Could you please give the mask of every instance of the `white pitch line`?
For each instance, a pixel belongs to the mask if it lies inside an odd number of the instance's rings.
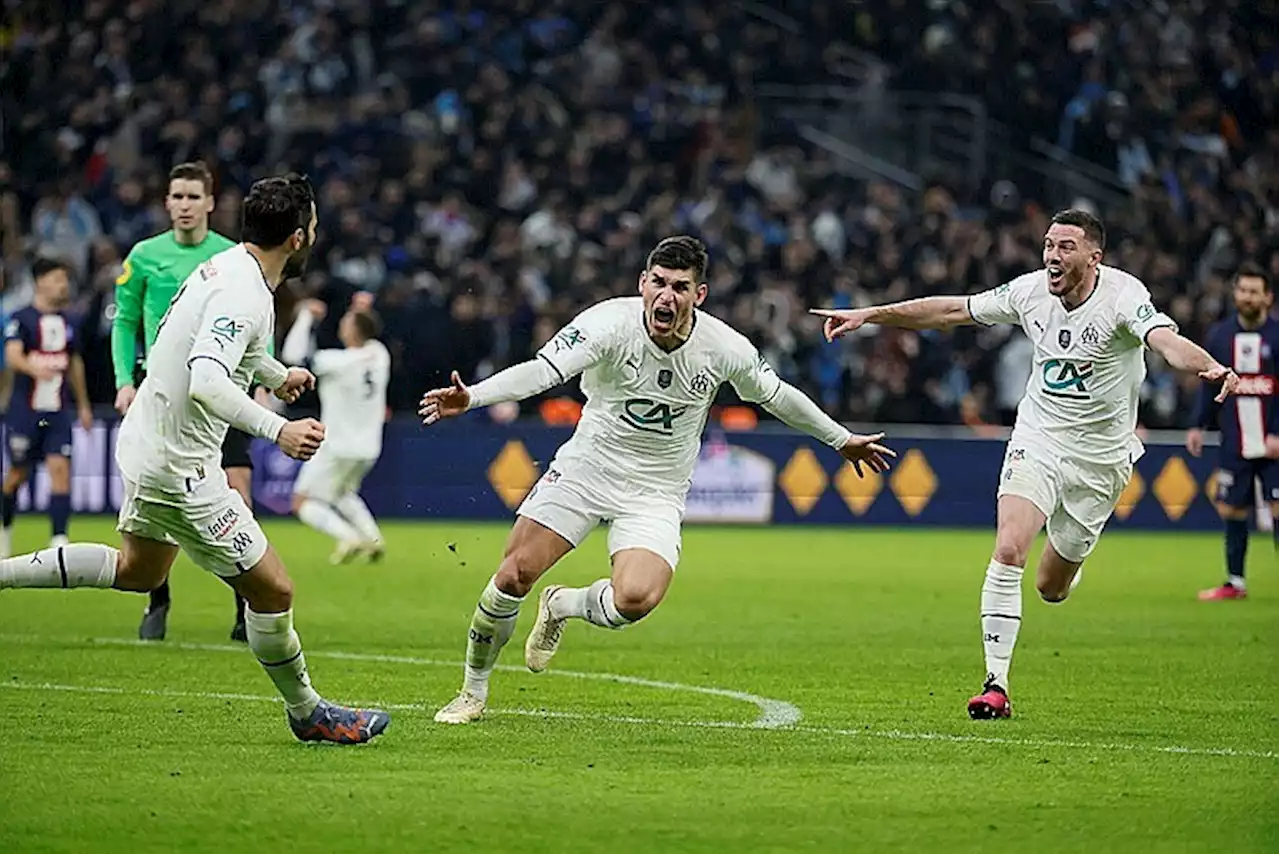
[[[576,679],[606,681],[655,689],[727,698],[756,706],[760,713],[752,723],[733,725],[761,729],[774,729],[792,727],[804,717],[799,708],[788,702],[733,690],[648,679],[626,675],[553,669],[545,672],[551,675]],[[439,660],[399,655],[306,649],[307,657],[427,666],[461,667],[460,660]],[[132,639],[112,638],[66,639],[66,640],[101,645],[140,647],[151,649],[173,648],[187,650],[245,654],[246,648],[241,645],[192,643],[166,643],[162,645]],[[35,635],[0,636],[7,639],[28,643],[48,642],[59,639]],[[496,665],[498,670],[527,673],[526,668],[512,665]]]
[[[1071,749],[1119,752],[1143,752],[1197,756],[1275,759],[1280,755],[1275,752],[1220,748],[1196,748],[1173,746],[1043,740],[893,730],[881,731],[804,726],[778,727],[778,732],[897,741],[928,741],[953,744],[983,744],[1042,749]],[[273,696],[218,692],[199,692],[165,689],[127,689],[114,686],[89,686],[48,683],[11,682],[0,682],[0,689],[214,700],[233,700],[280,704],[281,698]],[[753,724],[719,721],[693,721],[517,708],[513,709],[489,709],[486,714],[566,720],[596,721],[637,725],[713,729],[760,729]],[[355,703],[391,711],[431,712],[424,704],[373,703]]]

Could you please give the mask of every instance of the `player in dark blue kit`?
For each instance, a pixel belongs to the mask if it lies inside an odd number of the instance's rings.
[[[52,525],[52,546],[66,545],[70,505],[70,458],[72,442],[72,392],[81,425],[88,429],[92,426],[92,413],[75,328],[63,310],[69,301],[70,281],[67,267],[55,260],[39,259],[33,265],[35,288],[32,304],[12,314],[5,326],[5,364],[15,374],[7,417],[7,445],[10,465],[4,475],[0,501],[0,558],[9,555],[17,489],[29,478],[34,465],[43,459],[50,479],[49,513]]]
[[[1239,374],[1240,382],[1236,395],[1220,405],[1214,403],[1214,391],[1203,385],[1198,396],[1194,425],[1187,435],[1186,449],[1197,458],[1203,449],[1204,429],[1219,428],[1221,435],[1215,504],[1225,523],[1227,579],[1224,585],[1200,592],[1200,599],[1208,601],[1246,598],[1245,561],[1249,535],[1249,515],[1255,504],[1255,484],[1260,484],[1264,498],[1269,502],[1275,539],[1278,490],[1277,385],[1277,352],[1280,348],[1277,319],[1270,312],[1273,294],[1270,282],[1261,268],[1248,264],[1237,274],[1234,286],[1235,315],[1214,326],[1205,345],[1209,353]]]

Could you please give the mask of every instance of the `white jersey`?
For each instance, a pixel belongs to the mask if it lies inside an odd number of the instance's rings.
[[[583,311],[537,353],[565,380],[582,372],[582,388],[587,400],[581,419],[571,439],[557,452],[557,460],[579,461],[644,488],[683,497],[688,491],[708,413],[721,383],[729,382],[744,401],[766,403],[778,392],[782,382],[747,339],[718,318],[696,310],[690,338],[670,354],[652,342],[646,327],[641,297],[610,299]]]
[[[1159,327],[1177,328],[1176,323],[1153,306],[1147,288],[1139,279],[1114,267],[1100,266],[1097,286],[1085,302],[1069,312],[1049,291],[1045,270],[1030,272],[994,289],[969,297],[967,310],[976,322],[987,325],[1004,323],[1020,325],[1034,346],[1033,369],[1018,409],[1012,440],[1035,445],[1082,462],[1110,465],[1136,461],[1144,451],[1136,433],[1139,393],[1146,374],[1143,349],[1148,333]]]
[[[181,487],[187,479],[198,479],[221,468],[221,448],[229,425],[190,397],[190,365],[198,359],[210,359],[223,367],[237,387],[247,392],[259,362],[267,355],[274,328],[274,297],[257,260],[241,244],[217,254],[200,265],[183,283],[161,321],[155,342],[148,356],[148,373],[123,421],[117,441],[116,458],[121,473],[132,482],[162,489]]]
[[[318,350],[311,359],[311,368],[317,379],[322,421],[327,429],[321,452],[340,458],[376,460],[381,454],[391,359],[386,347],[379,341],[372,340],[357,348]]]

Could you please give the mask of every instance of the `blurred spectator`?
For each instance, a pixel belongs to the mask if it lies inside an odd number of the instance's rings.
[[[71,5],[11,0],[0,34],[0,142],[0,221],[7,311],[22,303],[29,257],[40,251],[64,253],[77,269],[84,323],[101,331],[121,250],[165,225],[158,208],[173,161],[202,158],[217,174],[214,229],[235,239],[242,195],[254,178],[291,167],[310,173],[319,193],[320,236],[311,271],[278,297],[282,330],[299,299],[315,296],[331,306],[318,331],[321,346],[334,346],[336,318],[353,298],[375,301],[393,357],[392,406],[405,411],[455,366],[469,379],[526,358],[589,301],[633,292],[646,251],[673,231],[699,234],[712,252],[710,309],[742,328],[779,370],[845,419],[983,424],[1007,420],[1025,382],[1028,341],[1007,329],[863,335],[827,347],[805,309],[812,304],[850,305],[990,287],[1038,265],[1048,214],[1033,188],[993,174],[978,193],[932,181],[917,194],[890,183],[854,180],[752,96],[758,83],[855,82],[866,95],[902,90],[973,95],[1024,145],[1041,135],[1116,173],[1130,198],[1101,211],[1112,234],[1107,261],[1135,273],[1193,337],[1225,307],[1227,274],[1243,260],[1255,258],[1277,273],[1276,10],[1235,0],[1217,4],[1063,3],[789,0],[768,4],[802,30],[799,37],[732,4],[464,0],[448,4],[397,0],[97,0]],[[1192,386],[1153,363],[1141,410],[1147,426],[1179,425]]]

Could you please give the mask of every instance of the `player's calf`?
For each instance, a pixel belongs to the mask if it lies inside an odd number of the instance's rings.
[[[120,585],[121,554],[116,549],[100,544],[72,544],[64,546],[52,547],[0,561],[0,588],[44,588],[48,589],[103,588],[132,589]]]
[[[66,538],[71,510],[70,487],[70,458],[59,454],[49,456],[46,460],[46,467],[50,480],[50,492],[48,509],[53,538]]]
[[[246,572],[229,580],[230,585],[246,600],[245,622],[248,645],[285,701],[290,726],[296,737],[305,741],[319,740],[352,745],[367,741],[383,732],[390,718],[382,711],[351,709],[325,702],[312,686],[299,636],[294,628],[292,610],[293,586],[282,561],[269,546],[264,555]]]
[[[1038,569],[1036,582],[1037,590],[1044,601],[1051,604],[1057,604],[1066,600],[1078,582],[1082,561],[1072,561],[1060,555],[1052,545],[1047,545],[1042,556]]]
[[[10,465],[9,469],[5,472],[2,485],[0,485],[0,558],[8,557],[10,553],[12,532],[17,508],[17,491],[25,480],[27,475],[25,467],[15,462]]]
[[[572,544],[549,528],[524,516],[518,516],[509,538],[499,570],[489,581],[479,599],[468,630],[463,686],[458,696],[437,713],[435,720],[442,723],[467,723],[479,719],[483,714],[488,695],[489,679],[502,648],[512,636],[523,599],[536,581],[572,548]]]
[[[439,723],[464,724],[478,720],[483,716],[489,692],[489,679],[502,649],[513,635],[523,597],[511,595],[498,587],[496,574],[488,583],[480,596],[468,630],[463,686],[457,697],[436,714],[435,721]]]

